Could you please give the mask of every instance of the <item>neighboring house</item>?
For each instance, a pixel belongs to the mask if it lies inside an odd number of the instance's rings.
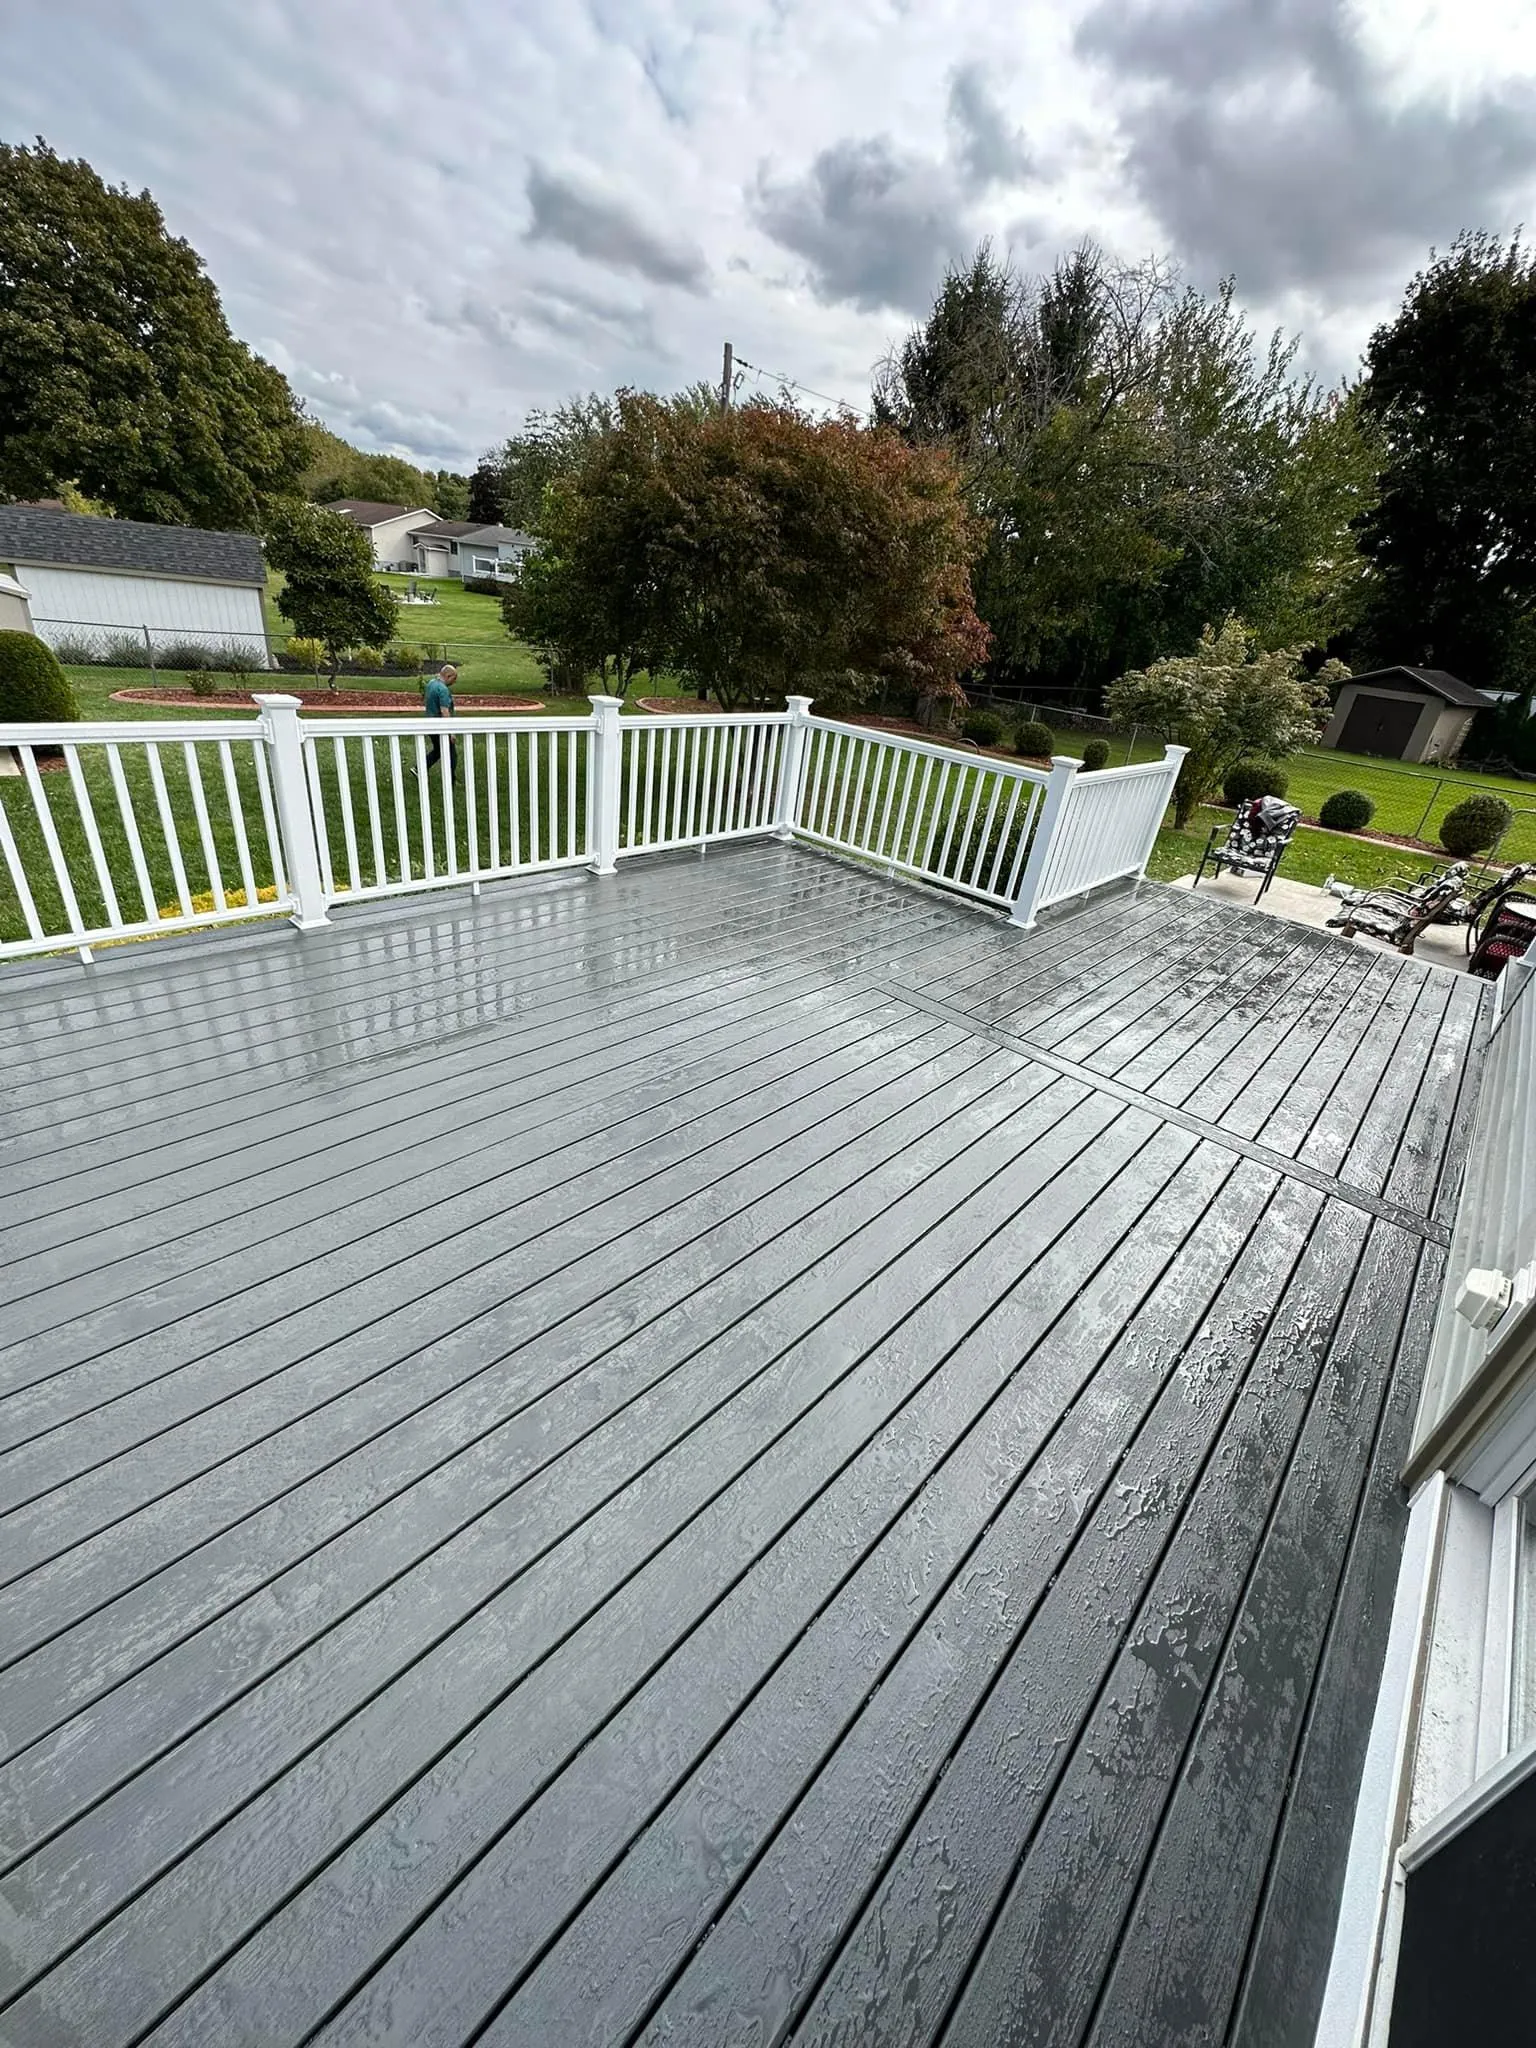
[[[88,516],[38,505],[0,506],[0,567],[14,570],[28,591],[34,631],[51,645],[96,641],[112,635],[133,635],[163,646],[175,641],[197,641],[266,664],[269,655],[262,601],[266,577],[260,543],[256,535]]]
[[[448,521],[429,516],[425,521],[418,518],[414,529],[407,537],[407,552],[411,558],[406,566],[416,573],[438,578],[460,575],[458,559],[460,541],[477,530],[477,523],[470,521]]]
[[[1453,760],[1464,741],[1476,711],[1492,707],[1493,700],[1485,693],[1442,670],[1396,666],[1356,676],[1343,686],[1320,744],[1343,751],[1425,762]]]
[[[525,558],[538,544],[530,534],[502,526],[440,520],[433,520],[429,525],[419,526],[410,537],[417,557],[412,565],[418,573],[434,577],[516,577]]]
[[[417,567],[410,541],[412,531],[435,518],[429,508],[412,508],[401,505],[344,499],[330,503],[326,508],[348,519],[369,533],[376,569],[414,571]]]
[[[31,632],[33,628],[29,608],[29,593],[23,584],[13,576],[0,573],[0,631],[16,631]]]

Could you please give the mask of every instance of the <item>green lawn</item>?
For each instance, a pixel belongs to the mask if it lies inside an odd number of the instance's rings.
[[[1436,864],[1434,857],[1352,835],[1334,833],[1304,825],[1299,828],[1281,860],[1279,873],[1282,878],[1320,887],[1330,875],[1358,886],[1386,886],[1400,877],[1413,877]],[[1195,871],[1213,826],[1224,836],[1232,820],[1232,812],[1203,806],[1194,815],[1187,829],[1180,833],[1169,823],[1158,835],[1147,873],[1154,879],[1172,881]]]

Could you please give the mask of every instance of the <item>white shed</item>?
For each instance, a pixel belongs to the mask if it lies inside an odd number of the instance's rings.
[[[91,650],[87,658],[104,658],[115,639],[131,639],[161,652],[192,644],[213,653],[240,654],[254,665],[268,666],[270,655],[262,603],[265,569],[259,540],[251,534],[85,516],[42,506],[0,506],[0,565],[14,569],[26,584],[35,633],[58,650]]]

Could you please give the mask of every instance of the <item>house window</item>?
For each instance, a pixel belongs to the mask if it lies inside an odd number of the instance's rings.
[[[494,558],[488,558],[476,557],[473,563],[474,573],[478,575],[494,575],[497,571],[500,563]]]
[[[1511,1648],[1509,1744],[1513,1749],[1536,1733],[1536,1496],[1528,1495],[1520,1502],[1514,1614],[1514,1634]]]

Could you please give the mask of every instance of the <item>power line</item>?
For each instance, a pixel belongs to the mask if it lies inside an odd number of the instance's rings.
[[[855,410],[844,400],[836,398],[805,385],[798,380],[781,374],[767,371],[748,362],[738,354],[734,358],[736,366],[783,387],[799,390],[841,410]]]

